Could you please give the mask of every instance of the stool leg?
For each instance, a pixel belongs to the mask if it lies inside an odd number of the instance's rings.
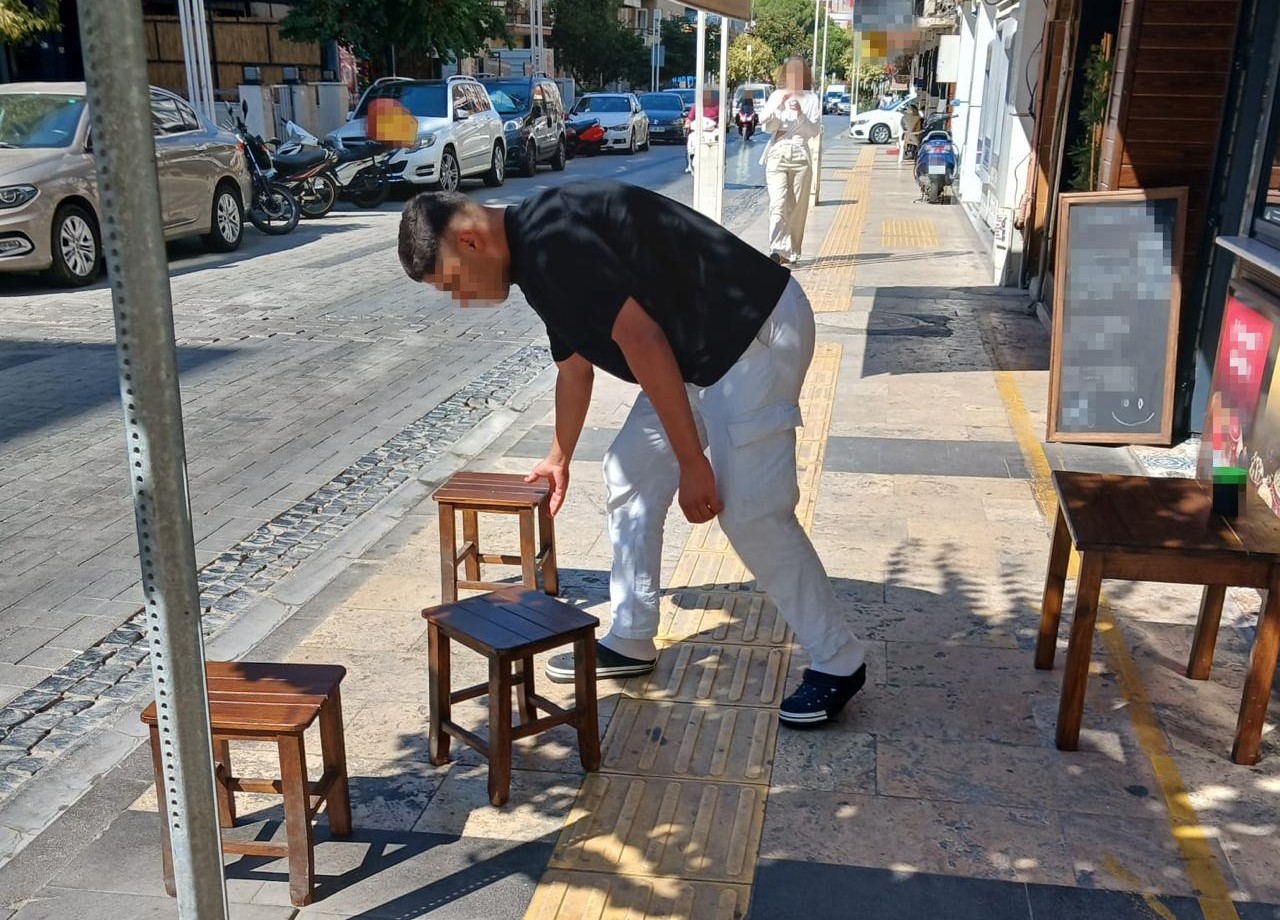
[[[311,903],[314,874],[314,853],[304,739],[300,735],[282,735],[278,739],[288,856],[290,901],[295,906],[301,907]]]
[[[1210,676],[1227,586],[1219,585],[1209,585],[1204,588],[1201,605],[1186,673],[1187,677],[1194,680],[1207,680]]]
[[[167,791],[165,785],[158,726],[154,725],[150,727],[150,738],[161,834],[161,852],[164,887],[169,896],[176,897],[176,890],[168,818],[170,810]]]
[[[1259,619],[1241,704],[1232,756],[1233,763],[1251,765],[1257,762],[1260,743],[1280,647],[1280,568],[1275,568],[1272,573],[1265,603]]]
[[[1075,610],[1068,647],[1057,725],[1056,740],[1058,750],[1075,751],[1078,746],[1100,591],[1104,556],[1096,552],[1081,553]]]
[[[489,763],[488,789],[490,801],[495,807],[503,805],[508,798],[512,767],[511,710],[511,662],[496,655],[490,659],[489,688]]]
[[[1035,668],[1048,671],[1053,667],[1066,575],[1070,557],[1071,539],[1062,510],[1058,509],[1054,528],[1042,605],[1040,625],[1035,654]]]
[[[428,623],[429,671],[429,758],[434,765],[443,765],[449,761],[451,738],[443,724],[451,719],[450,658],[450,647],[449,640],[433,621]]]
[[[526,657],[516,661],[515,682],[515,687],[517,698],[517,708],[522,724],[529,724],[538,719],[536,706],[532,703],[531,698],[535,692],[534,677],[534,665],[532,657]]]
[[[555,549],[555,540],[554,519],[550,513],[548,499],[541,504],[538,509],[539,519],[540,552],[545,554],[542,568],[544,591],[550,596],[559,596],[559,588],[558,567]]]
[[[327,795],[327,811],[331,836],[347,837],[352,831],[352,820],[340,693],[336,686],[321,710],[319,720],[322,757],[326,772],[332,770],[336,776]]]
[[[596,679],[596,649],[594,635],[589,632],[574,643],[575,669],[575,704],[580,757],[584,769],[590,773],[599,770],[601,758],[598,719]]]
[[[519,511],[520,545],[520,551],[522,567],[522,579],[524,587],[532,591],[537,591],[537,554],[535,537],[534,518],[532,508]]]
[[[229,742],[225,739],[213,737],[213,754],[216,765],[222,768],[221,775],[216,776],[216,786],[219,822],[221,827],[234,827],[236,819],[234,795],[228,785],[229,780],[233,776]]]
[[[464,563],[464,569],[467,581],[480,581],[481,573],[479,557],[478,514],[473,510],[462,510],[464,543],[470,543],[474,550],[474,555],[468,555]]]
[[[440,535],[441,572],[442,603],[453,603],[457,601],[458,592],[455,505],[441,502],[438,507]]]

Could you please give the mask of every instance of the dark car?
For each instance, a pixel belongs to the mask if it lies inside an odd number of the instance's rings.
[[[683,101],[676,92],[655,92],[638,95],[641,106],[650,119],[650,137],[655,141],[664,141],[684,144],[686,139],[685,107]]]
[[[567,156],[563,103],[557,85],[550,78],[536,77],[493,77],[482,80],[495,109],[503,119],[508,162],[524,176],[533,176],[539,164],[548,164],[555,170],[563,170]]]

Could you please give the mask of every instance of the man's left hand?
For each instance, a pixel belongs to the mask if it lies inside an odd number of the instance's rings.
[[[684,514],[691,523],[698,524],[710,521],[722,511],[724,506],[718,495],[714,472],[709,461],[703,456],[699,462],[694,462],[682,467],[680,475],[679,492],[679,503]]]

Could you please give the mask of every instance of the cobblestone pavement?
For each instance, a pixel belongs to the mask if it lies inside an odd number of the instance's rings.
[[[393,492],[536,376],[549,362],[540,323],[526,308],[457,310],[437,294],[404,279],[393,249],[399,202],[375,212],[338,212],[283,239],[249,236],[243,251],[223,260],[178,247],[173,265],[174,312],[183,388],[189,474],[206,635],[224,630],[264,591]],[[52,291],[26,279],[0,279],[0,629],[0,802],[149,686],[132,507],[121,463],[120,422],[109,292],[102,284],[79,292]],[[576,160],[567,171],[472,194],[489,203],[513,203],[535,188],[588,177],[612,177],[653,187],[686,202],[692,192],[680,147],[637,156]],[[731,146],[726,218],[732,227],[758,213],[764,194],[756,148]]]

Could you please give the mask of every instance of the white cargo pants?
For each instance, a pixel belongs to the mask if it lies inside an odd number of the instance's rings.
[[[866,648],[853,633],[839,605],[824,566],[794,513],[799,499],[796,465],[796,429],[802,423],[797,399],[814,351],[815,333],[813,312],[799,284],[791,279],[772,314],[748,349],[722,379],[706,389],[689,386],[691,405],[710,458],[724,509],[717,520],[735,551],[779,609],[810,656],[814,669],[839,676],[851,674],[863,663]],[[610,583],[613,617],[610,635],[625,640],[650,640],[657,634],[664,520],[678,490],[679,466],[651,401],[642,393],[604,458],[608,526],[614,557]]]

